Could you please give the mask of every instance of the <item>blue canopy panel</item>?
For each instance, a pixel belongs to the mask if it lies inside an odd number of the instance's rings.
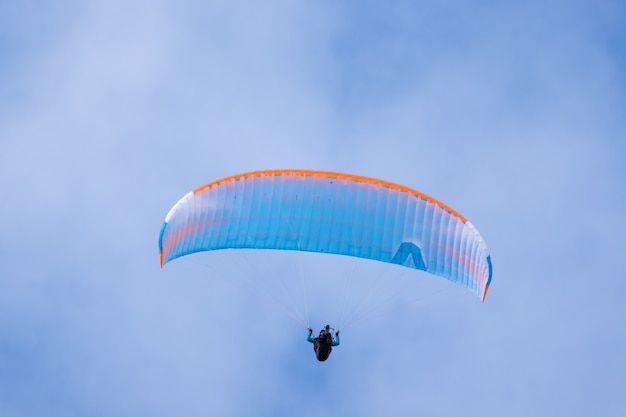
[[[373,178],[340,173],[294,169],[255,171],[227,177],[204,185],[185,195],[168,213],[159,235],[159,247],[161,266],[171,260],[190,253],[229,248],[279,249],[318,252],[353,256],[401,265],[439,275],[470,289],[484,300],[491,280],[492,268],[488,249],[482,237],[467,219],[440,201],[408,187]]]

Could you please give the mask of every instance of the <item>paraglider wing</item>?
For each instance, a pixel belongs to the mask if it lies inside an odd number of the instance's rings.
[[[194,252],[231,248],[278,249],[319,252],[352,256],[396,264],[441,276],[468,288],[484,299],[491,281],[492,269],[488,248],[479,233],[466,218],[440,201],[408,187],[369,177],[332,172],[293,169],[255,171],[232,176],[208,183],[186,194],[168,213],[159,235],[159,247],[161,266],[174,259]]]

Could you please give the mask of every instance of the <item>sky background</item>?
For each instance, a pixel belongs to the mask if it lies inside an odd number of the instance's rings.
[[[321,412],[363,416],[623,416],[626,412],[626,309],[625,305],[626,165],[626,7],[622,1],[267,1],[17,1],[0,4],[0,416],[313,416]],[[309,296],[303,302],[294,291],[297,309],[304,305],[316,330],[330,320],[324,297],[332,294],[332,308],[359,305],[334,286],[349,275],[355,294],[381,282],[414,301],[401,300],[344,331],[341,344],[324,364],[316,362],[304,328],[282,311],[272,297],[283,289],[268,278],[270,269],[289,278],[288,266],[275,258],[258,268],[259,257],[227,252],[195,255],[159,268],[157,237],[166,213],[179,198],[196,186],[231,174],[265,168],[299,168],[342,171],[401,183],[440,199],[470,219],[489,245],[495,274],[485,303],[466,289],[418,271],[381,270],[366,261],[302,257]]]

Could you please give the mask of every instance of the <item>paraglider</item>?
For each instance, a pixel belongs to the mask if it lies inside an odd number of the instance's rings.
[[[307,341],[314,344],[314,350],[316,357],[320,362],[328,359],[333,347],[338,346],[340,343],[339,331],[334,332],[334,338],[330,326],[331,325],[326,325],[320,332],[318,337],[314,338],[312,336],[313,329],[309,328],[308,329]]]
[[[474,226],[461,214],[442,202],[409,187],[375,178],[335,172],[294,169],[280,169],[247,172],[212,181],[191,191],[176,203],[168,213],[160,231],[158,244],[161,267],[176,258],[197,252],[225,249],[273,249],[327,253],[369,259],[424,271],[447,279],[469,289],[484,301],[492,279],[491,257],[485,242]],[[339,341],[338,332],[328,347]]]

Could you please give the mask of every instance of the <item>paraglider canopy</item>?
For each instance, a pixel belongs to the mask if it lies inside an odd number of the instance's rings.
[[[446,278],[471,290],[484,300],[491,281],[492,267],[488,248],[475,227],[462,215],[444,203],[409,187],[370,177],[334,172],[293,169],[255,171],[234,175],[210,182],[186,194],[167,214],[159,235],[159,249],[161,266],[174,259],[191,253],[229,248],[275,249],[305,251],[344,255],[370,259],[425,271]]]

